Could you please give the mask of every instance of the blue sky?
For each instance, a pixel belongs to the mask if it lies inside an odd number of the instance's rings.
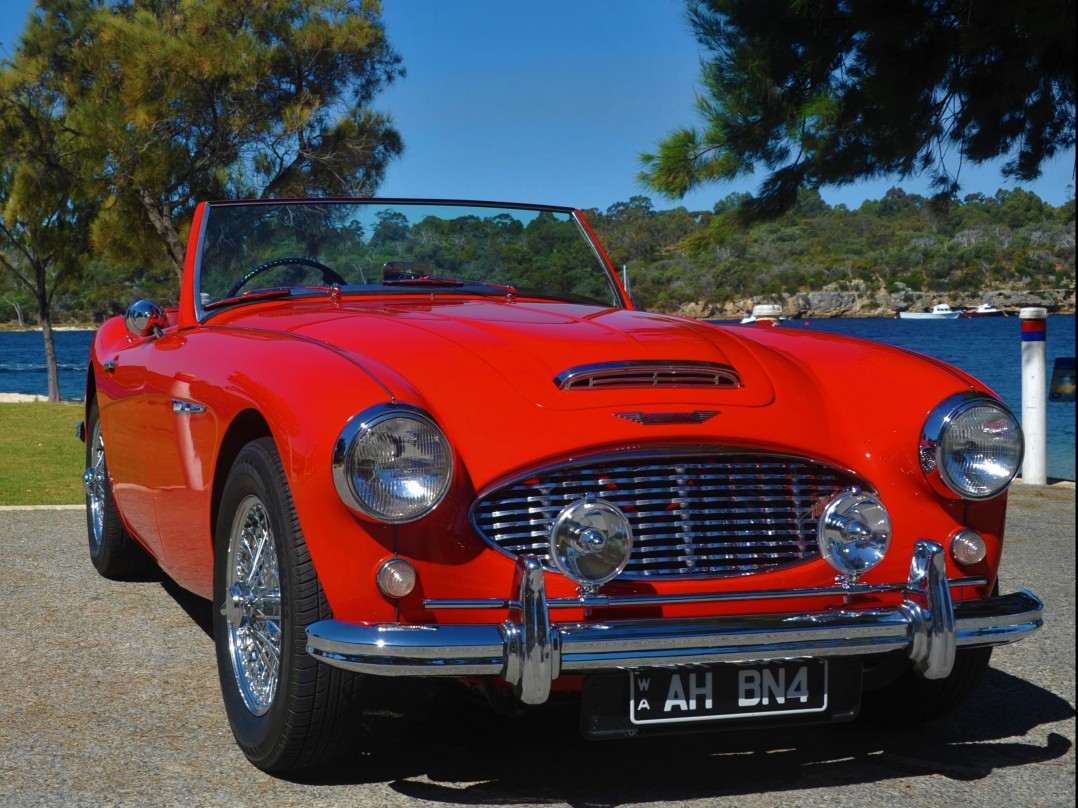
[[[560,204],[603,210],[634,195],[650,196],[656,208],[708,209],[729,193],[756,190],[757,181],[709,186],[679,201],[666,199],[638,185],[639,153],[654,150],[657,142],[675,126],[698,124],[693,111],[701,54],[683,17],[684,0],[550,0],[539,3],[507,0],[384,0],[383,18],[390,41],[402,56],[408,74],[376,99],[375,107],[392,115],[405,140],[405,154],[390,166],[379,195],[463,198]],[[820,190],[826,202],[856,207],[866,199],[879,199],[892,186],[928,195],[927,181],[888,179]],[[1039,181],[1024,186],[1055,206],[1074,194],[1074,149],[1048,165]],[[0,52],[11,53],[34,0],[0,0]],[[964,194],[1016,187],[999,175],[997,167],[965,165],[960,174]]]

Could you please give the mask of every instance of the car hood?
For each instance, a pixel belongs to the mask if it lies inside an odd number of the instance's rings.
[[[545,462],[589,452],[674,444],[741,447],[815,458],[871,477],[887,464],[902,464],[915,474],[917,437],[929,410],[945,397],[978,384],[952,367],[889,346],[803,330],[749,326],[721,327],[693,320],[636,311],[555,304],[470,299],[449,301],[343,301],[333,304],[273,304],[235,318],[232,325],[275,332],[324,346],[376,377],[393,398],[426,408],[449,435],[478,489],[499,477]],[[556,379],[567,371],[600,363],[641,361],[674,364],[711,363],[731,368],[741,383],[736,388],[644,384],[575,390],[560,389]],[[336,394],[335,379],[325,379],[325,395]],[[357,410],[374,402],[357,402]]]
[[[393,390],[392,374],[399,373],[427,399],[469,391],[479,400],[490,394],[500,399],[512,390],[534,405],[553,410],[580,410],[599,405],[594,394],[561,391],[555,379],[567,372],[598,364],[626,362],[664,363],[689,369],[701,363],[728,367],[736,373],[741,385],[727,389],[708,389],[706,400],[728,406],[764,407],[774,399],[774,389],[761,363],[738,338],[696,322],[633,311],[568,305],[495,303],[481,299],[447,303],[344,305],[337,313],[289,323],[285,330],[346,350],[376,373],[371,361],[385,369],[383,380]],[[680,402],[701,394],[692,388],[631,386],[603,395],[602,407],[617,399]]]

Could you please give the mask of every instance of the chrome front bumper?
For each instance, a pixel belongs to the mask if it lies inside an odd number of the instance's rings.
[[[815,657],[863,655],[906,650],[917,673],[931,680],[949,675],[957,647],[1007,644],[1024,638],[1042,627],[1042,602],[1028,591],[975,601],[952,602],[942,546],[923,540],[916,544],[908,582],[894,586],[854,586],[811,590],[744,593],[726,597],[744,600],[903,591],[903,602],[895,607],[684,619],[557,623],[551,621],[551,608],[630,605],[680,602],[676,597],[565,600],[547,602],[543,570],[534,557],[520,557],[516,570],[516,601],[427,602],[428,608],[509,608],[509,618],[501,624],[357,625],[328,619],[307,628],[307,652],[331,665],[368,674],[394,676],[499,676],[511,685],[526,705],[546,702],[553,682],[562,673],[588,673],[628,668]],[[723,595],[691,596],[679,600],[722,600]]]

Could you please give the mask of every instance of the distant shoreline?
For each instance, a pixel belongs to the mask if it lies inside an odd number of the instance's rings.
[[[16,333],[33,332],[42,333],[41,326],[26,326],[20,327],[0,324],[0,333]],[[97,326],[87,325],[52,326],[53,332],[92,332],[97,330]]]
[[[11,393],[0,392],[0,403],[29,403],[48,402],[49,400],[47,395]],[[59,403],[82,403],[83,399],[66,399],[62,398]]]

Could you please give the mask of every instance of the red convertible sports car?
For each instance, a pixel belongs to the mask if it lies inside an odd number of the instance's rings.
[[[599,738],[841,720],[891,713],[909,722],[942,716],[972,691],[995,645],[1015,642],[1040,628],[1043,606],[1030,592],[998,593],[1008,487],[1020,466],[1024,442],[1015,416],[979,381],[939,361],[877,344],[793,329],[713,325],[637,310],[580,210],[544,206],[370,199],[202,203],[195,212],[178,308],[164,310],[145,300],[102,325],[94,339],[85,400],[87,521],[91,561],[107,577],[123,579],[151,559],[181,586],[211,600],[223,703],[237,742],[256,767],[281,773],[325,764],[341,754],[363,704],[366,677],[450,677],[505,710],[576,696],[584,735]]]

